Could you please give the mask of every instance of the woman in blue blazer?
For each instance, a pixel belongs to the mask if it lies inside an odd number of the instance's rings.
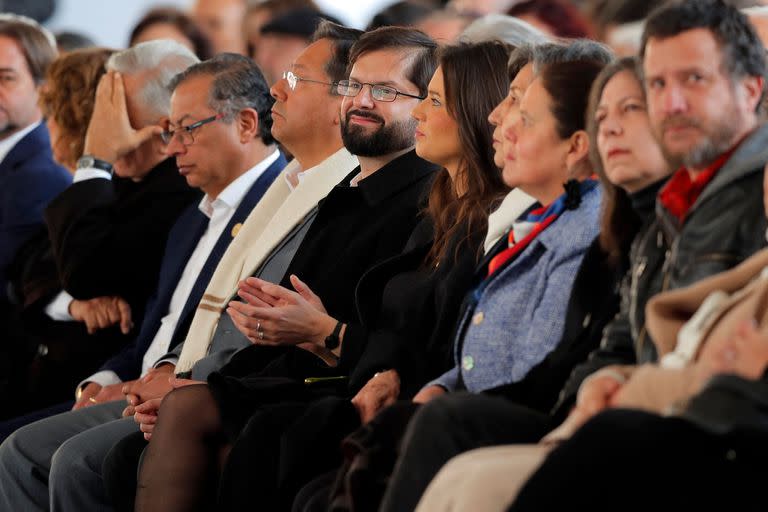
[[[505,182],[534,197],[537,203],[513,223],[507,234],[491,250],[477,271],[484,279],[466,296],[454,337],[454,367],[429,383],[416,395],[412,404],[399,404],[383,411],[372,422],[345,440],[349,448],[374,439],[379,453],[389,453],[397,449],[398,441],[407,430],[407,419],[423,403],[445,394],[463,392],[478,393],[524,381],[531,370],[556,348],[563,336],[571,290],[584,255],[599,231],[601,189],[592,178],[593,169],[589,159],[589,142],[584,119],[590,87],[607,60],[595,48],[590,58],[571,56],[586,53],[556,47],[543,50],[557,63],[535,67],[531,61],[520,68],[511,85],[511,103],[502,122]],[[402,503],[385,493],[380,510],[410,510],[416,503]],[[396,471],[393,482],[409,479],[408,468]],[[353,490],[336,489],[341,500],[348,499]]]

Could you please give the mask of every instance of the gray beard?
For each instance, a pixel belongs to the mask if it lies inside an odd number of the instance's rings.
[[[706,133],[704,139],[695,146],[688,150],[686,154],[671,154],[664,145],[660,144],[664,156],[673,168],[684,166],[689,169],[701,169],[711,164],[721,155],[731,148],[736,141],[737,136],[744,123],[743,119],[723,119],[710,131]]]

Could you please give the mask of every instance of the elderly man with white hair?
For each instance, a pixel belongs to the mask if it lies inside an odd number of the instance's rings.
[[[110,295],[116,281],[150,281],[150,291],[154,288],[168,231],[178,215],[197,195],[188,185],[173,161],[168,159],[160,134],[168,121],[170,101],[169,83],[174,76],[199,61],[188,49],[173,41],[162,40],[148,42],[113,55],[107,63],[108,72],[99,84],[94,110],[85,141],[85,153],[78,163],[73,185],[63,192],[48,208],[47,217],[52,245],[58,259],[64,287],[77,297]],[[49,510],[49,486],[55,479],[51,470],[56,461],[68,457],[59,449],[63,440],[75,434],[76,426],[67,425],[63,432],[34,439],[15,455],[30,457],[31,465],[7,456],[0,470],[0,510]],[[51,497],[54,509],[90,510],[83,503],[75,488],[66,497]],[[99,424],[106,411],[91,407],[92,413],[83,416],[85,423]],[[79,350],[67,356],[73,366],[86,354]],[[72,299],[64,293],[57,298],[67,310]],[[74,450],[69,454],[79,460],[72,467],[81,468],[84,462],[79,456],[80,450]],[[10,446],[5,442],[1,451],[8,453]],[[52,303],[49,314],[57,305]],[[77,281],[77,286],[66,286]]]

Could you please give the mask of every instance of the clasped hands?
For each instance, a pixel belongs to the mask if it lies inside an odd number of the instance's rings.
[[[291,275],[290,280],[295,291],[251,276],[238,284],[238,295],[244,302],[236,300],[231,301],[226,310],[237,329],[253,343],[272,346],[310,344],[322,346],[325,339],[333,330],[337,320],[328,315],[320,298],[304,283],[296,275]]]
[[[133,416],[146,440],[150,439],[155,426],[162,401],[169,392],[175,389],[190,385],[204,384],[204,382],[190,379],[182,379],[176,378],[174,373],[175,365],[171,364],[165,364],[151,370],[144,376],[138,380],[125,383],[122,390],[128,404],[122,413],[124,417]]]

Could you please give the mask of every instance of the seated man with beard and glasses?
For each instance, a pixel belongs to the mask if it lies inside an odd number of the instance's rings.
[[[209,460],[199,449],[201,444],[211,454],[228,443],[224,437],[206,435],[214,424],[229,432],[238,432],[248,423],[248,436],[264,416],[270,418],[264,425],[271,433],[278,432],[302,412],[304,400],[346,387],[345,351],[357,348],[340,344],[347,323],[359,323],[351,275],[361,276],[361,263],[372,268],[370,256],[362,251],[380,251],[381,244],[402,228],[414,229],[436,166],[425,162],[414,153],[415,123],[409,113],[425,95],[428,81],[436,66],[435,44],[421,32],[399,28],[387,28],[364,34],[351,50],[351,73],[348,80],[339,81],[337,91],[346,97],[342,104],[342,136],[346,148],[360,159],[360,165],[332,191],[318,209],[317,216],[290,267],[300,264],[305,268],[292,283],[305,293],[308,288],[321,297],[329,316],[310,326],[311,333],[290,327],[308,320],[307,309],[315,294],[293,294],[294,301],[281,308],[257,308],[271,319],[254,315],[254,305],[231,302],[229,312],[238,325],[246,316],[259,325],[248,339],[253,345],[238,353],[221,372],[210,375],[209,385],[189,386],[171,393],[164,401],[154,400],[135,408],[146,437],[151,439],[141,476],[136,508],[149,509],[161,505],[167,509],[183,509],[191,503],[208,503],[215,495],[215,485],[190,484],[208,469]],[[239,492],[227,493],[228,502],[218,506],[239,508],[252,497]],[[259,493],[266,509],[277,496]],[[153,434],[158,408],[162,409],[159,431]],[[192,406],[199,421],[189,422],[188,408]],[[312,242],[313,235],[329,242],[324,247]],[[250,453],[247,448],[233,461],[242,461]],[[330,279],[329,273],[342,272],[344,277]],[[135,473],[135,457],[133,467],[124,471],[125,476]],[[265,462],[261,470],[270,473],[273,467]],[[174,483],[169,485],[166,476],[175,475]],[[272,435],[258,437],[269,443]],[[177,386],[195,381],[176,381]],[[177,424],[186,417],[186,426]]]

